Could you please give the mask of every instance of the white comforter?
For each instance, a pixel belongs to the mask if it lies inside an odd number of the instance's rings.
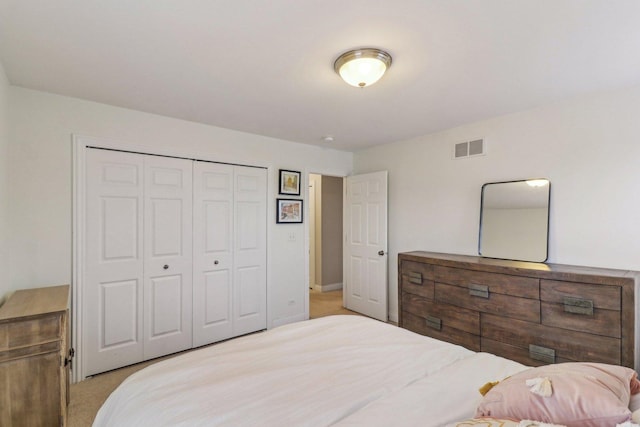
[[[482,397],[478,389],[487,382],[498,381],[526,369],[525,365],[487,353],[476,353],[444,368],[433,374],[418,380],[399,391],[375,401],[335,425],[342,427],[365,426],[369,427],[410,426],[432,427],[449,425],[475,416],[475,410]]]
[[[93,426],[327,426],[336,424],[346,426],[379,426],[417,425],[438,426],[440,421],[462,419],[472,414],[479,386],[487,381],[501,378],[521,369],[522,365],[489,355],[482,356],[461,347],[419,335],[403,329],[359,316],[333,316],[293,324],[197,350],[153,365],[134,374],[122,383],[107,400],[97,415]],[[429,421],[433,415],[439,421],[435,425]]]

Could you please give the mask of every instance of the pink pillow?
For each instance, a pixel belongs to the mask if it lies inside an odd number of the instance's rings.
[[[530,419],[549,423],[562,424],[571,427],[596,427],[613,425],[631,420],[631,412],[628,407],[630,399],[632,382],[637,381],[635,371],[629,368],[613,365],[594,363],[562,363],[529,369],[507,378],[491,389],[483,398],[476,410],[476,416],[490,416],[500,418]],[[552,396],[545,397],[532,393],[525,380],[539,377],[550,379],[552,387]]]

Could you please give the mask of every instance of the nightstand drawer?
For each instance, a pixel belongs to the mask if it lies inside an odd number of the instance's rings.
[[[2,348],[4,344],[0,343],[0,349],[7,350],[15,348],[46,343],[59,340],[61,335],[61,329],[60,316],[57,314],[53,314],[34,319],[25,318],[19,321],[3,324],[6,328],[6,347]]]

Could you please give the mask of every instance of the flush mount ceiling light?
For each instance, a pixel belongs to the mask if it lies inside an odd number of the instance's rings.
[[[344,53],[337,58],[334,64],[334,69],[342,78],[347,84],[357,87],[365,87],[377,82],[391,65],[392,59],[390,55],[386,52],[375,48],[364,48],[349,51]]]
[[[526,183],[531,187],[543,187],[549,184],[549,181],[546,179],[530,179],[532,180],[527,180]]]

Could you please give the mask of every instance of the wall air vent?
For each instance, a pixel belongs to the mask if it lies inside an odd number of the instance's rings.
[[[486,148],[484,139],[475,139],[475,140],[464,142],[454,144],[454,159],[457,159],[471,157],[480,156],[485,154],[485,148]]]

